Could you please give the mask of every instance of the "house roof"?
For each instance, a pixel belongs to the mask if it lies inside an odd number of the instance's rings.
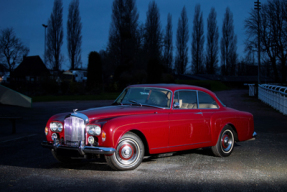
[[[14,71],[13,74],[13,76],[17,77],[34,76],[46,76],[51,74],[45,65],[42,60],[39,56],[26,56],[28,57],[24,57],[23,61],[20,64]]]
[[[4,72],[8,71],[5,65],[0,63],[0,72]]]

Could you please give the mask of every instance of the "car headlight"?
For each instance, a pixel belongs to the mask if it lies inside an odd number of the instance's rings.
[[[97,125],[89,125],[88,124],[87,129],[89,135],[97,136],[101,134],[101,127],[100,127]]]
[[[56,132],[61,132],[63,130],[63,126],[62,123],[58,122],[52,122],[51,121],[50,126],[51,131]]]

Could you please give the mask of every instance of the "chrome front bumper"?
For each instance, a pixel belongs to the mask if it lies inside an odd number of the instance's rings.
[[[84,146],[84,145],[83,141],[81,141],[79,146],[77,147],[73,147],[62,145],[58,143],[48,143],[47,141],[43,141],[41,144],[42,147],[50,149],[54,149],[56,151],[57,149],[61,149],[68,150],[78,151],[80,155],[91,154],[97,154],[112,155],[115,151],[115,149],[113,148],[104,147],[88,146]]]

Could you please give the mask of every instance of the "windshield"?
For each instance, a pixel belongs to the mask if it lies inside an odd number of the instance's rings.
[[[134,104],[152,106],[164,108],[170,108],[171,98],[171,91],[163,89],[156,88],[136,87],[134,88],[129,88],[125,89],[122,93],[116,100],[113,104],[121,104],[125,105]]]

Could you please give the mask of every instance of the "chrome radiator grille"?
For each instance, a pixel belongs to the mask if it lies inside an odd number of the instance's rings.
[[[82,141],[84,141],[85,135],[85,124],[83,119],[76,117],[71,116],[71,117],[66,118],[64,121],[64,128],[65,136],[64,141],[67,146],[79,146],[79,142]]]

